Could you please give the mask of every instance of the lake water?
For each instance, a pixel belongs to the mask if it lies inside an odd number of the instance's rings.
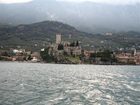
[[[0,105],[140,105],[140,66],[105,66],[85,65],[63,65],[47,64],[25,63],[13,63],[1,62],[0,65]]]

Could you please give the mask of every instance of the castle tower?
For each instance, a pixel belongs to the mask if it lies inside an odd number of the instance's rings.
[[[61,42],[61,34],[56,34],[56,44],[60,44]]]

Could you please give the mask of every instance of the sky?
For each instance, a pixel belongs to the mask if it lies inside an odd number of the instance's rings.
[[[114,4],[118,4],[122,5],[129,4],[133,4],[140,3],[140,0],[57,0],[55,1],[59,1],[72,2],[78,2],[76,3],[80,2],[84,2],[88,1],[92,2],[101,3]],[[13,3],[23,3],[33,1],[31,0],[0,0],[0,3],[10,4]]]
[[[0,0],[0,3],[5,4],[18,3],[24,3],[32,1],[33,0]]]
[[[101,3],[114,4],[118,4],[122,5],[129,4],[129,5],[133,4],[140,3],[140,0],[58,0],[56,1],[61,1],[74,2],[86,2],[87,1],[92,2]]]
[[[77,3],[82,2],[86,2],[86,1],[100,3],[114,4],[124,5],[128,5],[129,3],[129,5],[133,4],[140,3],[140,0],[55,0],[58,1],[73,2]],[[4,3],[8,4],[15,3],[23,3],[32,1],[34,0],[0,0],[0,3]]]

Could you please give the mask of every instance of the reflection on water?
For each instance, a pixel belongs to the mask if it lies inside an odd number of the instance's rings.
[[[8,63],[0,63],[0,105],[140,105],[140,66],[103,66],[83,65],[63,65],[45,64],[41,64],[19,63]]]

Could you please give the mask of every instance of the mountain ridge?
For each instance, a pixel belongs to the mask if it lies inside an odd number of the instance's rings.
[[[18,24],[22,24],[33,23],[46,20],[60,21],[71,25],[75,27],[79,30],[92,33],[95,32],[95,33],[111,31],[115,32],[116,31],[128,31],[130,30],[139,31],[140,23],[140,4],[130,5],[113,5],[94,3],[70,3],[60,2],[53,0],[45,0],[39,1],[41,0],[37,0],[24,4],[12,4],[4,5],[0,4],[0,22],[17,25]]]
[[[85,36],[89,34],[87,34],[79,31],[75,28],[71,26],[60,22],[54,21],[44,21],[42,22],[34,23],[26,25],[22,24],[17,26],[1,26],[0,29],[0,45],[6,45],[10,47],[11,45],[15,46],[16,45],[31,46],[33,47],[36,43],[40,44],[39,48],[41,48],[44,43],[47,44],[51,42],[55,42],[55,35],[59,33],[63,35],[61,36],[67,39],[70,34],[75,38],[75,36]]]
[[[103,34],[92,34],[84,32],[82,32],[78,30],[74,27],[70,25],[63,23],[55,21],[44,21],[42,22],[35,23],[29,24],[23,24],[16,26],[10,26],[4,25],[0,26],[0,46],[3,46],[8,48],[12,48],[18,46],[22,46],[23,48],[36,49],[40,50],[38,49],[45,47],[51,43],[55,43],[55,38],[56,34],[62,34],[62,40],[65,41],[69,41],[71,42],[79,40],[81,42],[81,46],[85,48],[92,49],[97,49],[95,48],[102,49],[107,48],[111,49],[118,48],[127,47],[140,46],[140,34],[139,32],[131,31],[127,32],[111,33],[114,34],[110,36]],[[71,36],[71,38],[68,37]]]

